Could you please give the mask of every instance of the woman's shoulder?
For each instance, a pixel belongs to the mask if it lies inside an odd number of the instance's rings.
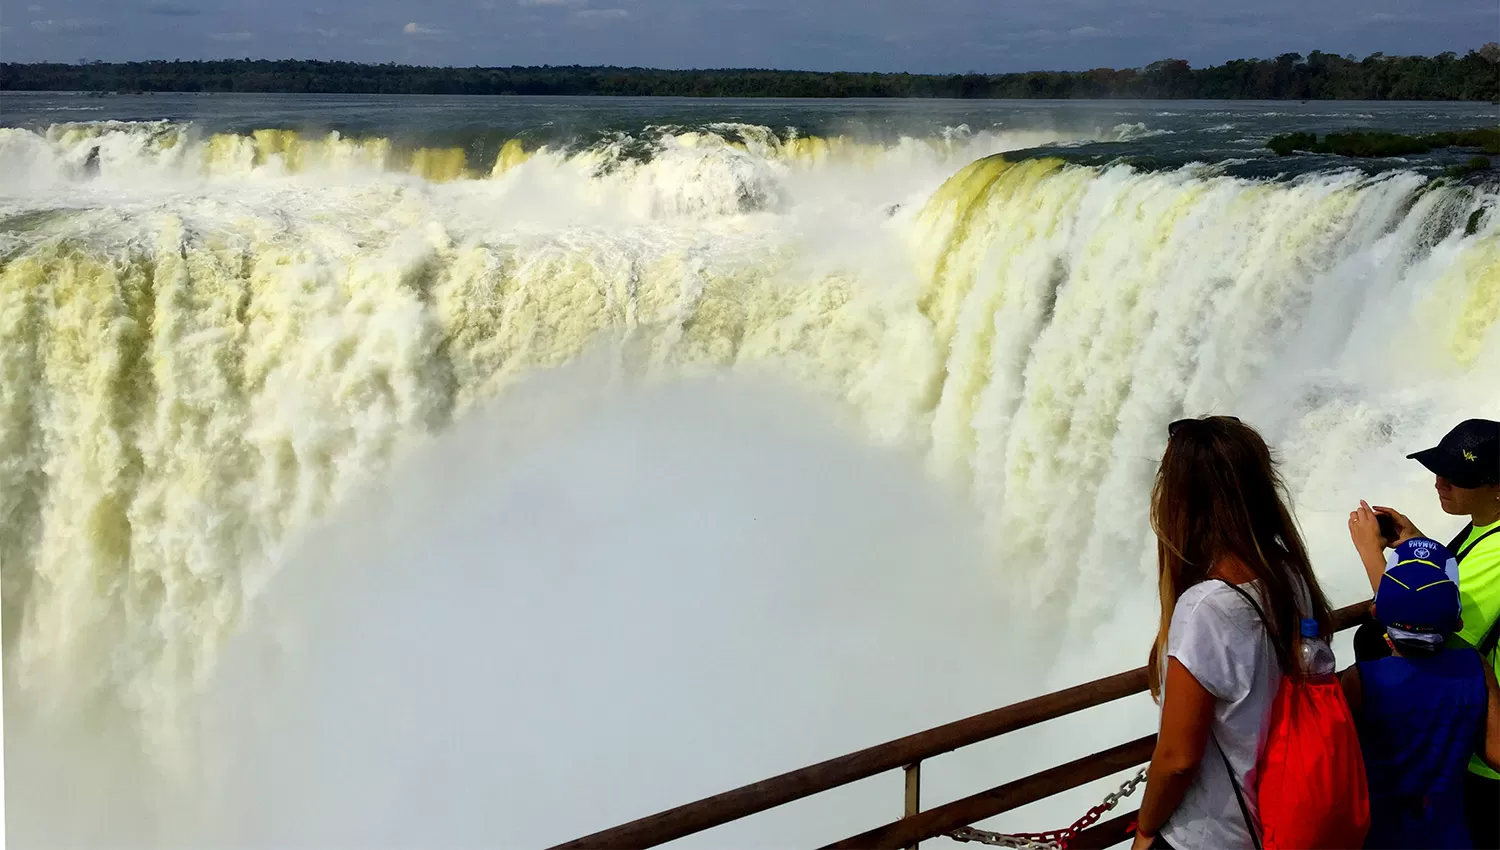
[[[1207,604],[1219,608],[1248,606],[1249,602],[1244,597],[1245,593],[1256,599],[1259,594],[1259,581],[1254,581],[1241,585],[1232,585],[1220,579],[1206,579],[1186,589],[1179,598],[1178,607],[1189,605],[1195,606]]]
[[[1186,589],[1180,597],[1174,610],[1168,636],[1168,654],[1182,662],[1198,681],[1219,699],[1233,700],[1242,697],[1250,685],[1248,673],[1262,663],[1263,643],[1259,618],[1250,604],[1236,589],[1219,580],[1202,582]],[[1240,588],[1254,595],[1253,587]]]
[[[1259,595],[1259,582],[1252,582],[1236,587],[1219,580],[1205,580],[1186,589],[1179,598],[1174,610],[1173,621],[1214,620],[1245,627],[1259,618],[1246,594],[1255,600]]]

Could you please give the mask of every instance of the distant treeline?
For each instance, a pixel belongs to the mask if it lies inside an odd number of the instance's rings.
[[[920,75],[901,73],[831,73],[742,69],[676,71],[639,68],[560,66],[491,68],[426,67],[292,60],[165,61],[71,64],[0,64],[0,90],[139,92],[285,92],[394,94],[581,95],[725,97],[821,97],[1305,99],[1423,100],[1500,100],[1500,47],[1492,43],[1461,57],[1451,52],[1431,57],[1396,57],[1376,53],[1361,60],[1315,51],[1306,56],[1290,52],[1272,59],[1237,60],[1197,70],[1179,58],[1162,60],[1139,69],[993,74]]]
[[[1282,157],[1300,151],[1365,158],[1402,156],[1427,153],[1435,149],[1452,147],[1475,148],[1487,155],[1500,155],[1500,128],[1488,127],[1469,130],[1448,131],[1419,135],[1404,135],[1381,131],[1349,131],[1341,133],[1330,133],[1321,138],[1313,133],[1299,132],[1275,136],[1267,142],[1267,147]]]

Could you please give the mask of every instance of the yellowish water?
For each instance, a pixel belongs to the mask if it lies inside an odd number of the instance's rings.
[[[273,572],[289,540],[409,447],[534,372],[569,362],[591,344],[606,346],[628,372],[661,377],[719,368],[777,375],[846,404],[872,441],[917,447],[938,474],[964,485],[1007,551],[1031,553],[1022,580],[1039,605],[1066,599],[1081,619],[1108,607],[1113,589],[1146,578],[1143,503],[1162,426],[1180,414],[1249,409],[1301,447],[1359,439],[1370,453],[1427,440],[1433,430],[1406,410],[1445,420],[1499,406],[1500,224],[1492,213],[1475,236],[1430,230],[1494,197],[1404,174],[1373,182],[1348,173],[1280,183],[989,157],[961,167],[924,199],[891,215],[818,195],[830,169],[891,156],[837,139],[683,139],[656,159],[597,174],[605,153],[565,156],[506,142],[494,163],[471,163],[462,149],[397,150],[389,141],[268,131],[191,140],[167,125],[119,131],[69,126],[46,135],[61,161],[108,135],[111,158],[137,151],[138,174],[172,174],[167,189],[112,182],[61,190],[73,209],[10,232],[0,271],[0,562],[4,582],[6,670],[23,702],[61,712],[123,706],[166,751],[185,699],[204,683],[251,595]],[[45,209],[49,196],[10,193],[7,215]],[[1308,472],[1303,495],[1319,501],[1348,495]],[[397,175],[331,181],[350,166]],[[1384,432],[1339,430],[1389,413]],[[847,228],[810,237],[809,221]]]

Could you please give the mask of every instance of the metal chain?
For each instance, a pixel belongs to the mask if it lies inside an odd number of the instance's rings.
[[[1039,833],[1004,834],[967,827],[963,827],[949,833],[947,837],[960,842],[972,842],[1017,850],[1064,850],[1077,834],[1095,823],[1106,813],[1114,809],[1120,801],[1132,795],[1146,779],[1147,770],[1143,768],[1131,778],[1123,783],[1118,790],[1105,796],[1103,802],[1093,807],[1071,826],[1065,829]]]
[[[973,842],[997,847],[1010,848],[1017,850],[1060,850],[1061,845],[1052,841],[1036,841],[1023,835],[1013,834],[1002,834],[980,830],[970,827],[964,827],[947,834],[949,838],[959,842]]]

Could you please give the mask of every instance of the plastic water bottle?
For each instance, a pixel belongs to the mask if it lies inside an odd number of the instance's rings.
[[[1335,670],[1335,661],[1333,652],[1329,644],[1321,637],[1318,622],[1314,619],[1308,618],[1301,621],[1301,639],[1299,647],[1299,664],[1305,676],[1318,677],[1332,675]]]

